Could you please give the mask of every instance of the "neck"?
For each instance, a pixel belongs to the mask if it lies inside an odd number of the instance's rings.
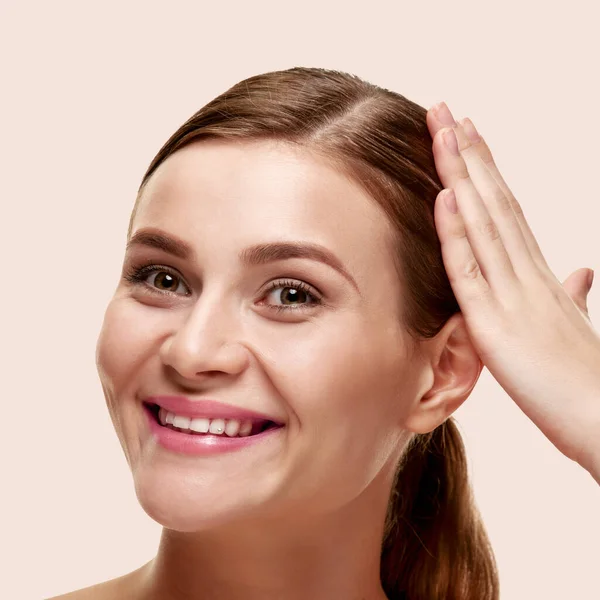
[[[283,600],[330,600],[335,597],[350,600],[386,600],[380,581],[380,556],[384,522],[388,496],[369,486],[357,499],[335,512],[318,518],[295,515],[287,519],[256,520],[194,533],[184,533],[163,529],[157,556],[139,571],[142,578],[140,600],[263,600],[268,597]]]

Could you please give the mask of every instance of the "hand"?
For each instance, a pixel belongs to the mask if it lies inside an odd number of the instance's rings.
[[[456,123],[446,105],[441,103],[440,110],[430,109],[427,114],[427,124],[433,140],[433,150],[438,174],[445,188],[436,199],[434,215],[446,270],[473,344],[483,363],[502,387],[524,412],[562,453],[585,467],[600,484],[600,335],[594,329],[587,313],[588,269],[578,269],[561,284],[550,270],[526,221],[520,205],[502,179],[486,143],[478,134],[469,118]],[[448,209],[444,198],[453,193],[459,209],[456,215]],[[457,140],[457,151],[454,155],[444,141],[447,134]]]

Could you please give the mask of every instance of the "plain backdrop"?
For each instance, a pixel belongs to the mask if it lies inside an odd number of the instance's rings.
[[[295,66],[314,66],[345,70],[400,93],[427,108],[444,99],[458,119],[469,115],[490,145],[500,169],[521,204],[551,268],[561,281],[579,267],[600,268],[598,168],[600,156],[598,4],[577,0],[566,3],[526,2],[300,2],[163,2],[108,0],[102,2],[2,0],[0,4],[0,157],[2,212],[2,382],[0,595],[8,600],[38,599],[84,587],[132,571],[154,556],[161,529],[138,506],[127,465],[108,416],[95,367],[94,350],[104,311],[118,281],[129,215],[140,180],[153,155],[176,128],[200,107],[239,80],[258,73]],[[583,469],[557,452],[484,368],[476,388],[456,416],[466,442],[475,495],[497,556],[503,600],[597,599],[600,527],[600,489]],[[588,299],[592,322],[600,326],[600,280]]]

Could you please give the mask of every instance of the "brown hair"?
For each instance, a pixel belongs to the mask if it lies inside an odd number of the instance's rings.
[[[150,164],[144,176],[130,220],[128,238],[142,189],[150,176],[169,155],[193,141],[210,138],[247,140],[272,139],[304,146],[336,165],[365,188],[386,212],[396,234],[394,261],[407,296],[403,298],[402,321],[415,342],[435,336],[459,307],[446,274],[433,215],[434,200],[443,187],[437,175],[432,150],[432,140],[426,125],[426,109],[400,95],[340,71],[297,67],[291,69],[260,74],[241,81],[200,109],[171,136]],[[498,600],[499,586],[494,557],[470,488],[464,444],[452,417],[430,433],[415,435],[408,444],[399,463],[386,518],[380,572],[383,589],[390,600]]]

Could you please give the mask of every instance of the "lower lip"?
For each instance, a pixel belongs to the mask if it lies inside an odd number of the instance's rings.
[[[154,414],[148,406],[144,404],[143,408],[147,417],[152,435],[163,448],[181,454],[205,456],[229,452],[244,448],[269,439],[281,431],[284,427],[274,427],[252,436],[236,437],[230,437],[225,434],[220,435],[202,434],[190,434],[165,427],[158,423]]]

